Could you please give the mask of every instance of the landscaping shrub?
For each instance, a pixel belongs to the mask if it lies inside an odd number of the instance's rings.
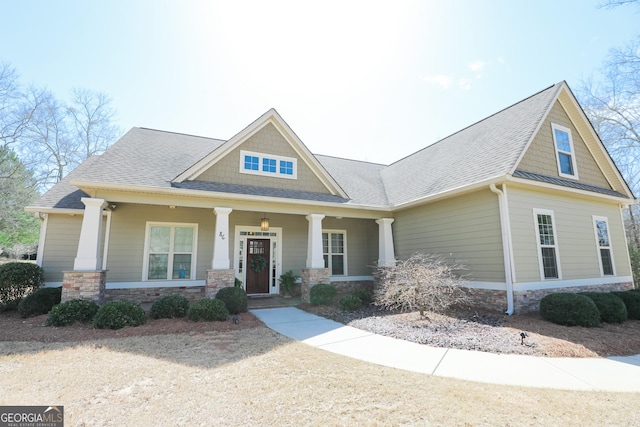
[[[193,304],[188,311],[187,316],[190,321],[224,321],[229,317],[229,312],[221,299],[201,299]]]
[[[640,292],[636,292],[632,290],[633,291],[610,292],[623,300],[627,310],[629,319],[640,319]]]
[[[547,295],[541,300],[540,307],[540,313],[543,319],[557,324],[569,326],[580,326],[592,327],[600,325],[600,314],[596,305],[592,299],[586,296],[574,293],[555,293]]]
[[[628,319],[628,313],[623,300],[615,295],[610,293],[592,292],[582,292],[581,295],[584,295],[592,299],[598,308],[600,315],[600,321],[608,323],[621,323]]]
[[[169,295],[156,300],[153,304],[150,311],[151,317],[155,319],[164,318],[181,318],[185,317],[189,308],[189,302],[184,296],[178,295]]]
[[[343,297],[339,301],[339,305],[341,310],[350,312],[351,311],[355,311],[360,310],[363,306],[363,301],[356,295],[352,293]]]
[[[91,321],[98,311],[99,307],[95,302],[87,300],[73,299],[60,304],[53,307],[49,313],[46,324],[48,326],[65,326],[73,323],[76,321],[86,322]]]
[[[333,285],[327,284],[317,284],[310,289],[310,303],[313,305],[330,305],[337,293],[336,289]]]
[[[138,326],[145,323],[146,319],[146,314],[139,304],[125,301],[115,301],[104,304],[100,307],[93,319],[93,323],[96,328],[103,329],[119,329],[128,326]]]
[[[36,264],[17,262],[12,262],[0,265],[0,312],[8,310],[16,309],[21,299],[28,293],[42,286],[44,283],[43,269]]]
[[[242,288],[232,287],[227,287],[219,290],[214,298],[222,301],[230,314],[238,314],[247,311],[248,300],[246,292]]]
[[[36,290],[21,300],[18,306],[18,311],[23,318],[45,314],[46,314],[56,305],[60,303],[62,289],[60,286],[55,288],[41,288]]]
[[[368,305],[372,303],[373,301],[373,294],[372,292],[367,290],[360,289],[355,291],[352,294],[359,298],[362,301],[363,305]]]

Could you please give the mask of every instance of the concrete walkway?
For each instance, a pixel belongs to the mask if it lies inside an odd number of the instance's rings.
[[[473,351],[431,347],[379,335],[347,326],[309,313],[293,307],[257,309],[250,311],[273,330],[288,337],[323,350],[381,365],[426,374],[472,381],[506,385],[573,390],[628,392],[640,392],[640,356],[601,358],[549,358],[519,355],[505,355]]]

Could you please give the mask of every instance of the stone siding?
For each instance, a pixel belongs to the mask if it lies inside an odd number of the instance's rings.
[[[101,270],[97,271],[74,271],[64,272],[63,279],[61,302],[65,302],[74,299],[79,299],[90,300],[100,304],[104,303],[104,298],[106,279],[106,270]]]
[[[302,269],[301,299],[302,301],[308,303],[310,302],[310,291],[311,287],[317,284],[330,284],[330,273],[329,269]]]
[[[104,302],[119,301],[128,301],[140,304],[151,304],[158,299],[168,295],[181,295],[187,298],[191,303],[197,300],[204,298],[205,294],[205,286],[192,286],[188,287],[168,287],[146,288],[106,289]]]
[[[331,283],[336,289],[339,294],[348,294],[353,292],[357,290],[364,290],[368,291],[373,292],[374,286],[374,282],[369,280],[362,281],[335,281]]]
[[[206,283],[204,297],[211,299],[214,298],[219,290],[225,287],[233,287],[235,283],[235,271],[232,269],[209,269],[206,273]]]

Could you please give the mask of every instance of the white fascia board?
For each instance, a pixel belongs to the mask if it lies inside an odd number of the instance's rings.
[[[27,212],[48,214],[51,213],[59,214],[78,215],[84,215],[84,209],[74,209],[62,208],[46,207],[30,206],[23,209]]]

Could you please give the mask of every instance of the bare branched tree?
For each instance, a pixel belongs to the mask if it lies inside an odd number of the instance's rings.
[[[443,257],[421,253],[417,253],[405,260],[397,260],[395,266],[377,268],[376,275],[379,281],[379,285],[375,293],[375,304],[390,309],[398,309],[404,311],[411,311],[418,310],[422,317],[426,311],[442,312],[453,305],[468,302],[468,292],[462,287],[463,279],[459,272],[465,269],[460,265],[447,263]]]

